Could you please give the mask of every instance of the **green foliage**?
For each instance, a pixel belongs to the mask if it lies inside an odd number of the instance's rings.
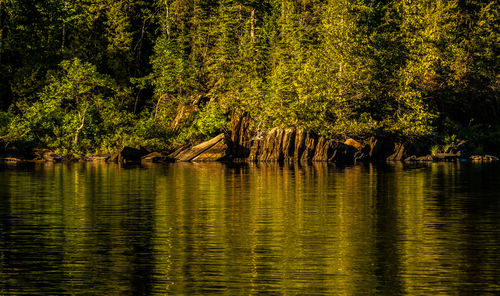
[[[147,110],[145,110],[141,115],[139,119],[134,122],[134,126],[132,127],[132,131],[127,139],[127,145],[134,146],[138,146],[140,145],[150,147],[159,150],[165,150],[170,148],[171,141],[175,134],[170,128],[169,121],[170,115],[163,111],[158,112],[155,117],[152,113]]]
[[[197,134],[207,137],[213,135],[218,132],[226,131],[228,126],[227,120],[227,116],[223,112],[219,105],[214,103],[208,103],[197,115],[194,122],[193,126],[197,132]]]
[[[40,3],[18,0],[0,1],[0,108],[11,110],[8,116],[0,112],[0,131],[5,139],[54,148],[64,154],[82,155],[97,150],[109,151],[121,145],[144,145],[163,149],[212,136],[228,129],[228,114],[234,111],[247,112],[253,120],[253,127],[263,130],[277,126],[307,128],[322,135],[361,137],[376,133],[388,133],[405,137],[454,134],[475,143],[485,141],[483,150],[488,151],[498,145],[492,140],[500,128],[500,102],[498,94],[499,4],[495,1],[396,0],[390,1],[302,0],[215,0],[193,1],[182,0],[154,1],[132,0],[117,1],[101,0],[81,1],[51,0]]]
[[[442,153],[443,151],[442,146],[437,144],[431,147],[431,155],[434,156],[438,154],[438,153]]]
[[[460,139],[455,134],[451,134],[440,138],[436,144],[431,147],[431,155],[435,155],[439,153],[445,153],[449,150],[448,149],[460,143]]]
[[[8,125],[10,121],[10,117],[8,113],[1,111],[0,112],[0,140],[8,131]]]
[[[218,104],[214,103],[209,103],[199,111],[191,115],[191,121],[183,127],[173,141],[174,146],[179,146],[193,141],[194,140],[207,140],[209,137],[214,136],[218,133],[227,131],[229,127],[229,123],[226,116]]]
[[[458,133],[459,138],[468,140],[469,148],[473,154],[491,153],[498,153],[500,150],[500,126],[496,125],[487,125],[480,123],[470,124],[467,126],[460,129]]]
[[[118,87],[109,76],[98,73],[95,66],[77,59],[63,61],[60,65],[60,70],[54,73],[48,78],[49,84],[38,95],[40,99],[32,103],[20,103],[16,106],[21,110],[11,123],[9,133],[7,137],[10,141],[35,142],[54,149],[62,155],[74,154],[80,156],[104,144],[109,144],[110,139],[116,140],[127,132],[123,128],[132,118],[129,114],[120,110],[129,95],[128,90]],[[115,146],[120,142],[114,142]]]

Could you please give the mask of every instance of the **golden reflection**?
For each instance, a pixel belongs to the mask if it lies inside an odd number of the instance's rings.
[[[1,213],[0,272],[0,292],[22,286],[30,293],[40,286],[30,284],[33,278],[71,294],[86,294],[89,286],[102,295],[149,294],[200,294],[253,295],[262,293],[340,295],[406,294],[413,295],[445,295],[466,294],[480,288],[486,291],[498,290],[498,228],[491,222],[498,218],[496,210],[477,215],[483,204],[492,207],[491,197],[479,203],[467,195],[477,188],[492,190],[491,174],[477,175],[481,168],[473,166],[462,168],[454,164],[433,164],[429,166],[382,166],[368,165],[337,167],[322,163],[254,164],[233,165],[184,163],[165,166],[134,167],[85,163],[68,165],[38,164],[28,171],[0,172]],[[20,259],[5,251],[14,241],[24,259]],[[31,270],[26,276],[14,275],[11,266],[16,259],[20,262],[16,270]],[[44,272],[47,265],[54,273]]]

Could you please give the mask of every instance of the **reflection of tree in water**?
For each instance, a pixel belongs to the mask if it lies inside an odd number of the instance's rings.
[[[478,291],[493,292],[499,280],[498,263],[500,251],[499,230],[495,227],[500,218],[499,204],[495,186],[498,182],[498,168],[436,164],[420,168],[386,167],[373,165],[337,167],[319,163],[310,165],[290,164],[248,164],[227,166],[222,164],[180,164],[123,169],[113,165],[79,164],[0,170],[0,273],[2,294],[16,291],[34,291],[48,295],[60,292],[79,294],[92,292],[109,295],[156,294],[318,294],[383,295],[440,293],[445,294],[473,294]]]

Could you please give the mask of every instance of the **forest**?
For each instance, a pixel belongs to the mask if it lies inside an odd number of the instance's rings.
[[[0,0],[0,145],[49,148],[64,156],[82,157],[97,153],[109,153],[126,145],[166,150],[205,139],[230,129],[230,118],[235,114],[246,114],[251,120],[251,131],[257,134],[275,127],[293,127],[306,129],[330,138],[363,138],[373,135],[388,134],[406,138],[431,138],[443,143],[464,139],[473,143],[478,151],[500,151],[499,44],[500,2],[491,0],[143,0]]]

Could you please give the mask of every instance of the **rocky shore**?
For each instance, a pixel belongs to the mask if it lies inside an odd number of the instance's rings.
[[[312,132],[301,129],[289,128],[274,128],[262,135],[256,134],[249,131],[249,122],[247,117],[233,117],[231,133],[221,134],[207,141],[194,146],[182,147],[170,153],[152,151],[143,147],[124,147],[114,155],[97,155],[83,160],[92,161],[131,163],[202,162],[218,161],[235,162],[313,162],[344,163],[349,164],[363,162],[399,161],[408,162],[466,161],[483,162],[499,161],[496,156],[488,155],[474,155],[468,152],[466,143],[462,142],[449,147],[442,153],[431,153],[433,142],[428,139],[422,139],[404,140],[388,136],[373,136],[366,139],[353,139],[349,138],[342,141],[319,136]],[[0,159],[7,162],[30,161],[46,161],[55,162],[69,160],[61,157],[47,149],[36,149],[32,151],[21,151],[12,146],[0,151]]]

